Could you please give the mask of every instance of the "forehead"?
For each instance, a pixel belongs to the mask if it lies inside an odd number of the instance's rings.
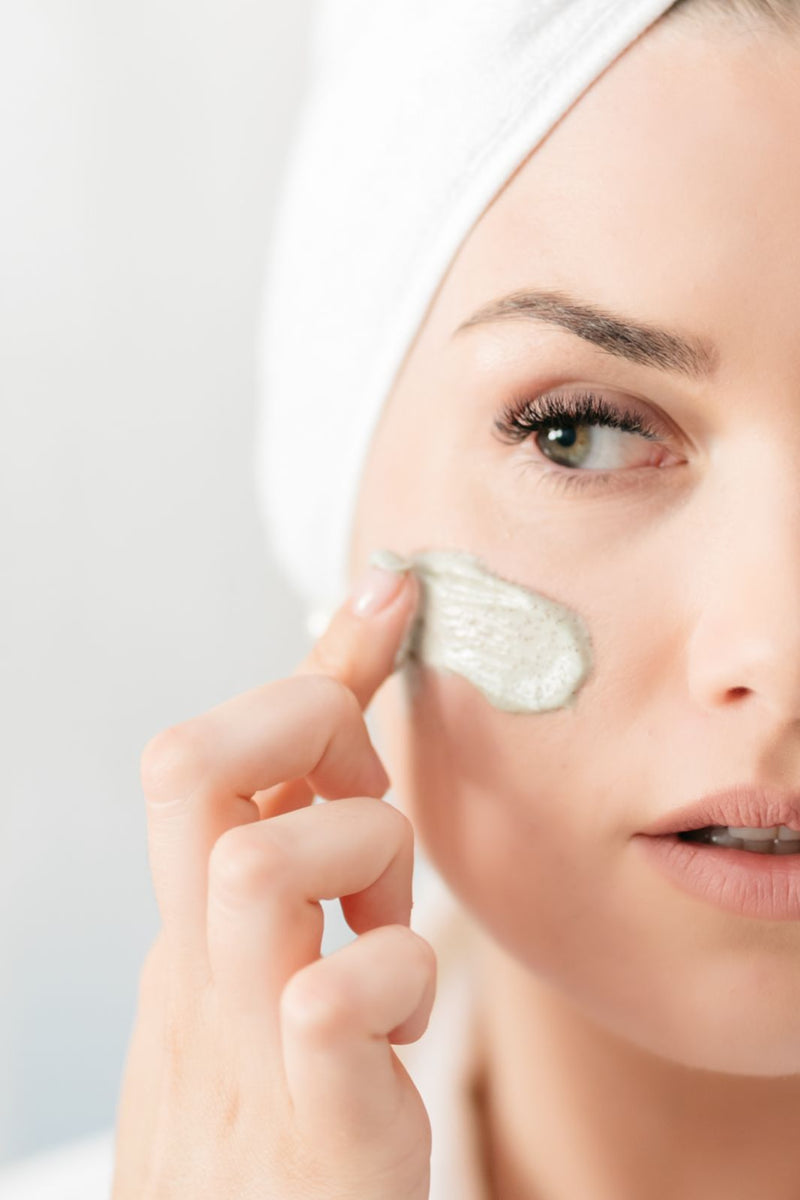
[[[773,34],[762,37],[691,25],[679,30],[654,28],[627,51],[589,88],[522,166],[474,228],[456,262],[458,305],[465,311],[502,292],[537,284],[567,288],[656,320],[672,317],[703,320],[712,305],[740,295],[752,322],[754,298],[776,296],[785,299],[800,288],[800,52],[800,43]]]

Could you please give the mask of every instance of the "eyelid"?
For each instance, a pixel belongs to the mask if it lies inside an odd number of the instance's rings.
[[[648,439],[662,442],[670,440],[673,431],[650,410],[642,411],[636,402],[618,403],[609,400],[606,394],[592,387],[576,385],[569,389],[561,388],[533,394],[528,390],[522,390],[514,394],[503,406],[495,418],[494,426],[499,435],[513,441],[523,440],[526,429],[528,437],[542,427],[557,424],[559,420],[568,419],[572,423],[617,428]]]
[[[546,429],[558,427],[559,422],[585,426],[613,428],[666,447],[675,440],[671,430],[650,411],[642,412],[636,403],[613,403],[603,392],[574,384],[573,388],[559,388],[533,394],[528,390],[518,393],[507,402],[495,418],[494,426],[497,436],[506,443],[523,445],[530,442],[535,446],[535,436]],[[539,477],[565,490],[589,486],[604,488],[628,486],[641,476],[641,471],[650,471],[666,464],[644,464],[640,467],[601,469],[583,469],[555,463],[536,446],[535,459],[528,458],[524,462],[525,467],[534,464]]]

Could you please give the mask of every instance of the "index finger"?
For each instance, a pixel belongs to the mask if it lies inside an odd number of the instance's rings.
[[[410,568],[410,562],[386,550],[381,550],[372,555],[369,568],[359,579],[347,600],[334,613],[322,634],[293,674],[328,674],[353,691],[362,710],[367,707],[377,689],[399,663],[413,623],[419,600],[419,584]],[[313,797],[313,788],[302,778],[279,783],[252,796],[262,817],[277,815],[308,805]]]
[[[293,676],[252,689],[158,736],[144,749],[143,778],[148,805],[148,839],[153,880],[167,934],[183,945],[189,960],[203,971],[208,858],[213,845],[226,830],[276,813],[274,807],[263,813],[258,798],[291,780],[299,780],[292,805],[308,804],[315,790],[330,799],[351,795],[382,796],[389,783],[363,721],[361,702],[374,691],[393,664],[397,646],[410,614],[413,594],[405,572],[388,574],[389,587],[371,575],[368,588],[345,602],[310,655]],[[340,677],[340,672],[360,689],[360,698]]]
[[[378,687],[394,669],[398,653],[414,615],[419,597],[419,585],[411,569],[411,563],[385,549],[373,554],[367,569],[357,582],[346,602],[335,611],[325,630],[295,673],[329,674],[347,686],[355,695],[362,710],[366,708]]]

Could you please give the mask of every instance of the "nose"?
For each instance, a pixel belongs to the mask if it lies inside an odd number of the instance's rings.
[[[758,471],[751,470],[719,488],[696,526],[694,557],[687,568],[699,583],[698,592],[691,588],[698,608],[688,650],[689,688],[696,702],[707,710],[746,704],[763,706],[780,722],[800,721],[800,476],[786,463],[778,467],[773,459]]]

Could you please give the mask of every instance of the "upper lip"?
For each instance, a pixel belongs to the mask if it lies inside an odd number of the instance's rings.
[[[652,836],[695,830],[712,825],[725,825],[739,827],[769,828],[783,824],[800,830],[800,790],[793,791],[768,785],[747,785],[741,784],[711,794],[664,815],[641,832]]]

